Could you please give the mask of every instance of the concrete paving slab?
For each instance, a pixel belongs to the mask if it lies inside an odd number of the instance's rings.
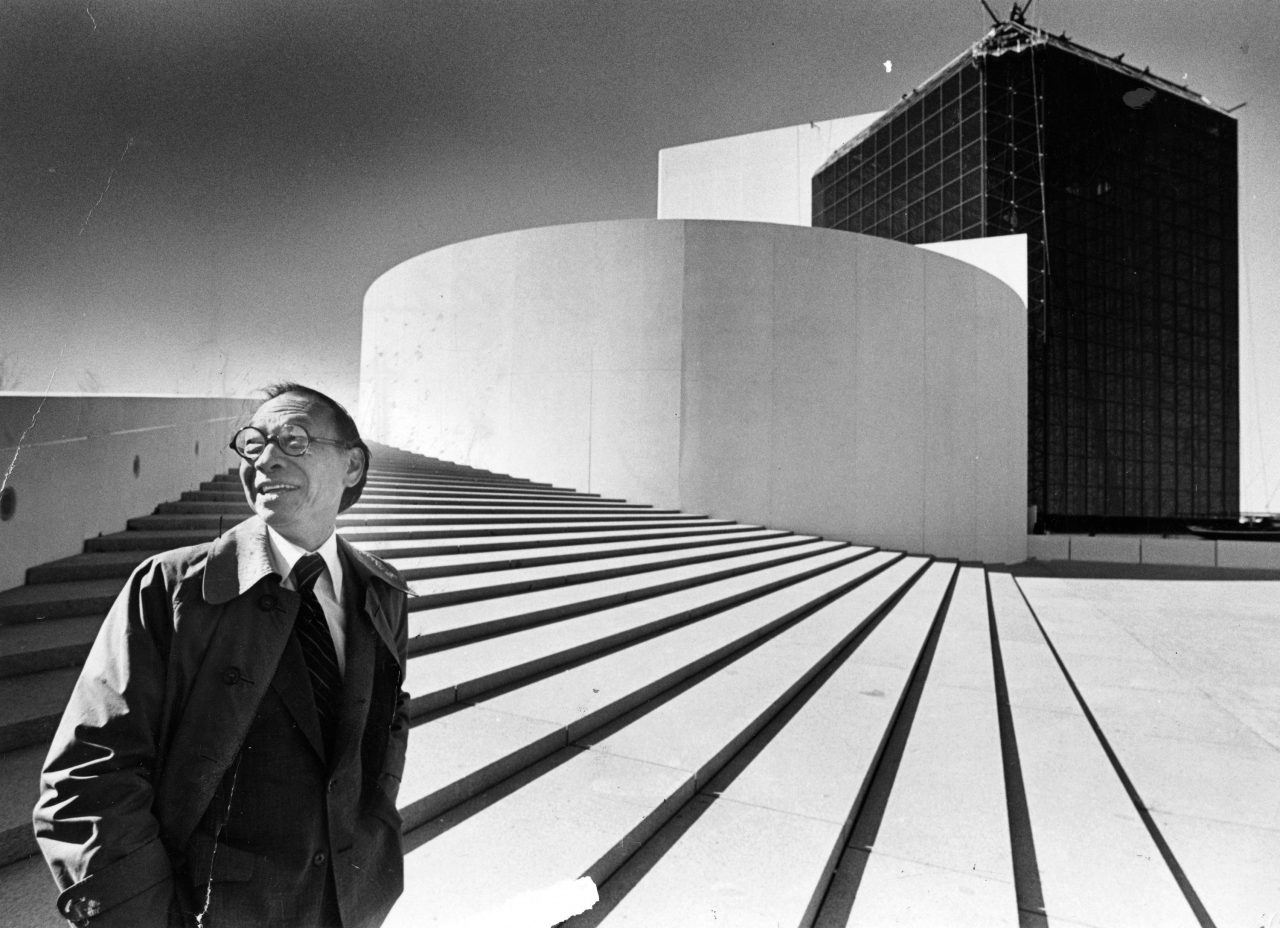
[[[410,612],[409,638],[417,640],[420,647],[443,645],[496,632],[508,631],[544,620],[617,604],[630,599],[672,591],[756,568],[816,555],[845,546],[839,542],[812,541],[782,549],[737,556],[706,563],[651,571],[620,581],[614,578],[479,601]]]
[[[461,711],[428,721],[411,729],[404,776],[398,802],[407,829],[413,828],[565,746],[567,741],[566,729],[556,724],[472,706]]]
[[[585,562],[631,554],[689,549],[713,545],[739,544],[755,540],[785,538],[789,533],[777,531],[757,530],[748,532],[727,534],[723,532],[673,537],[659,535],[611,541],[599,540],[589,546],[548,544],[524,550],[506,548],[494,551],[427,555],[399,555],[388,558],[406,578],[413,580],[473,573],[520,569],[561,562]]]
[[[1012,866],[1004,782],[993,693],[927,682],[914,720],[875,841],[874,852],[1008,882],[1012,891]]]
[[[904,558],[738,659],[710,677],[651,710],[638,720],[591,742],[594,750],[645,760],[696,773],[700,783],[747,740],[882,607],[926,565],[922,558]]]
[[[1049,914],[1101,928],[1124,928],[1145,924],[1173,928],[1198,928],[1199,923],[1083,716],[1015,706],[1013,710],[1020,762],[1045,909]]]
[[[1153,817],[1217,928],[1270,928],[1280,922],[1280,831],[1177,815],[1158,813]]]
[[[602,558],[598,560],[574,560],[566,563],[508,569],[497,569],[481,573],[410,580],[409,586],[413,593],[411,608],[455,602],[556,585],[588,582],[592,580],[709,561],[751,552],[790,547],[813,540],[811,536],[799,536],[782,534],[737,542],[723,541],[697,548]]]
[[[438,692],[450,693],[446,702],[472,698],[484,691],[628,641],[752,596],[769,592],[778,585],[804,578],[797,564],[788,564],[753,572],[563,620],[413,656],[410,661],[405,687],[415,699]],[[803,561],[804,572],[832,566],[854,556],[844,548]]]
[[[915,667],[920,656],[916,633],[920,628],[925,628],[936,619],[942,599],[951,583],[957,568],[953,562],[932,562],[895,606],[886,621],[893,634],[869,636],[848,659],[853,663],[865,666],[880,666],[910,669]]]
[[[864,860],[842,862],[833,881],[823,916],[815,924],[815,928],[959,928],[1015,928],[1020,924],[1011,881],[978,875],[971,871],[956,871],[880,852],[870,853],[854,852]],[[840,898],[855,881],[850,878],[850,870],[860,871],[857,893],[851,902]],[[825,912],[842,912],[844,917],[828,916]]]
[[[940,641],[929,671],[929,684],[971,688],[984,692],[994,692],[994,680],[991,658],[991,646],[985,572],[978,567],[960,567],[942,628]]]
[[[1122,691],[1130,685],[1127,661],[1070,654],[1063,659],[1149,808],[1263,827],[1275,827],[1280,810],[1279,750],[1263,736],[1268,730],[1252,707],[1266,707],[1273,697],[1280,663],[1275,632],[1280,631],[1280,584],[1269,580],[1211,580],[1153,581],[1140,579],[1018,578],[1055,647],[1083,623],[1098,629],[1110,626],[1115,637],[1128,636],[1184,684],[1160,694],[1158,699],[1138,694],[1128,700]],[[1244,726],[1260,736],[1260,745],[1239,731]],[[1180,737],[1187,727],[1197,728],[1204,736]],[[1151,665],[1145,657],[1135,663],[1145,671]]]
[[[1008,898],[990,908],[993,925],[1014,908],[1012,857],[992,664],[985,580],[981,569],[964,567],[960,570],[931,665],[876,836],[871,862],[858,895],[889,898],[897,891],[888,886],[875,886],[876,879],[894,879],[895,868],[876,861],[881,854],[925,864],[940,871],[967,873],[994,881],[993,886],[1007,886]],[[936,924],[948,923],[942,912],[935,912]]]
[[[933,565],[892,610],[786,722],[778,732],[774,723],[761,735],[770,739],[741,771],[724,771],[710,782],[706,792],[732,800],[846,826],[865,788],[903,698],[912,668],[918,659],[952,573],[952,565]],[[904,665],[897,660],[901,652],[914,653],[914,659]]]
[[[673,846],[656,858],[650,845],[662,843],[661,833],[620,870],[619,878],[625,881],[629,867],[648,869],[638,883],[601,919],[588,914],[567,922],[567,928],[600,924],[607,928],[669,926],[716,928],[727,925],[756,928],[806,924],[815,911],[827,881],[840,840],[840,825],[720,799],[710,803],[691,802],[669,827],[683,832]],[[601,908],[611,904],[606,885]]]
[[[1280,752],[1273,747],[1253,748],[1140,736],[1117,730],[1101,718],[1102,727],[1147,807],[1154,812],[1172,813],[1276,830],[1280,830]]]
[[[812,603],[888,562],[894,556],[876,552],[812,578],[604,656],[565,673],[544,679],[478,703],[490,708],[559,723],[567,727],[572,740],[666,690],[705,667],[730,654],[782,624]]]
[[[692,796],[692,781],[687,773],[593,751],[568,749],[532,771],[527,784],[490,802],[483,795],[425,827],[422,835],[409,834],[410,851],[406,854],[405,892],[384,923],[389,928],[418,928],[458,924],[500,906],[513,897],[588,874],[599,884]]]
[[[1052,916],[1106,928],[1121,928],[1143,924],[1197,928],[1199,921],[1111,763],[1011,576],[995,573],[990,581],[1022,777],[1045,911]],[[1126,695],[1156,702],[1180,698],[1182,694],[1140,691]],[[1005,636],[1023,639],[1014,646],[1005,646]],[[1144,710],[1129,703],[1140,716]],[[1039,648],[1031,643],[1040,634]]]
[[[742,525],[732,523],[711,525],[695,523],[670,527],[648,527],[626,531],[532,533],[503,536],[462,536],[455,539],[367,541],[357,544],[361,549],[387,559],[399,557],[422,557],[537,548],[543,546],[576,547],[584,551],[597,544],[630,540],[659,539],[677,539],[694,535],[702,535],[728,538],[760,530],[760,526]]]
[[[907,671],[900,668],[846,663],[777,731],[766,730],[759,736],[770,740],[743,770],[725,770],[708,783],[706,793],[739,802],[845,826],[864,791],[905,689]]]
[[[1089,706],[1098,718],[1107,720],[1107,730],[1114,732],[1126,732],[1166,739],[1257,748],[1266,746],[1265,740],[1241,718],[1219,705],[1215,698],[1195,687],[1171,691],[1133,689],[1127,686],[1091,685],[1088,689]]]

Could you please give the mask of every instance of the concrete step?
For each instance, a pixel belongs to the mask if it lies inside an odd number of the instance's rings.
[[[139,548],[121,551],[92,552],[63,558],[30,568],[27,572],[26,584],[36,584],[83,580],[127,577],[142,560],[165,549]]]
[[[1107,928],[1146,924],[1186,928],[1200,925],[1093,730],[1084,711],[1010,574],[992,573],[989,581],[1013,728],[1016,734],[1020,773],[1034,845],[1044,912],[1055,919]]]
[[[341,525],[338,532],[353,543],[460,538],[501,538],[505,536],[533,533],[552,534],[608,532],[625,529],[630,533],[667,529],[696,529],[723,527],[735,527],[738,523],[695,516],[683,516],[664,520],[628,521],[481,523],[446,523],[431,525],[412,524],[400,526],[375,527],[355,525]],[[130,550],[136,548],[163,550],[210,541],[217,533],[204,528],[195,529],[143,530],[134,529],[88,539],[85,544],[86,552]],[[224,524],[224,530],[237,523]]]
[[[0,627],[0,678],[65,667],[79,666],[86,656],[105,614],[66,617],[45,621],[23,622]]]
[[[727,538],[758,531],[762,527],[748,524],[696,521],[665,528],[651,524],[635,525],[627,531],[617,531],[604,528],[594,531],[549,532],[506,535],[460,535],[453,539],[392,540],[384,541],[358,541],[362,549],[384,558],[457,555],[497,551],[517,552],[549,546],[561,547],[572,546],[581,549],[584,555],[601,545],[617,542],[684,538],[697,535]]]
[[[0,626],[21,622],[105,613],[123,586],[118,578],[102,578],[89,580],[57,582],[11,588],[0,592]]]
[[[701,790],[699,794],[601,887],[601,901],[589,912],[566,923],[571,928],[666,925],[713,926],[750,923],[788,925],[811,925],[823,898],[834,866],[871,778],[953,574],[954,564],[933,564],[867,637],[813,682]],[[817,781],[822,788],[797,789],[797,785]]]
[[[540,566],[462,574],[455,576],[432,576],[420,580],[410,579],[408,584],[413,593],[408,605],[411,611],[517,594],[617,578],[621,580],[628,576],[728,558],[747,553],[791,547],[815,540],[810,536],[765,534],[761,537],[733,541],[716,539],[711,543],[701,547],[653,553],[574,560]]]
[[[821,574],[841,564],[867,557],[866,549],[838,548],[809,558],[760,569],[670,593],[455,646],[415,653],[410,661],[405,684],[415,714],[474,698],[485,691],[504,686],[683,624]],[[885,557],[874,557],[859,564],[859,570],[873,571],[885,562]]]
[[[448,498],[512,500],[544,500],[550,502],[572,500],[624,503],[623,499],[602,497],[598,494],[589,494],[558,490],[541,490],[521,488],[479,489],[462,483],[418,486],[395,484],[368,483],[362,493],[361,499],[427,499]],[[235,501],[245,498],[240,483],[234,484],[207,482],[201,484],[199,490],[182,492],[180,499],[184,501]]]
[[[625,533],[552,533],[505,536],[494,538],[463,538],[456,542],[434,543],[429,539],[397,541],[360,542],[360,547],[385,558],[430,558],[479,552],[526,549],[550,544],[558,547],[579,546],[583,557],[592,556],[583,546],[594,543],[640,542],[665,538],[674,540],[695,535],[730,535],[758,531],[760,527],[739,525],[707,526],[703,523],[697,527],[707,531],[696,531],[685,527]],[[207,540],[205,533],[194,531],[180,537],[170,537],[167,548],[158,538],[154,547],[118,548],[107,550],[96,550],[46,563],[30,569],[25,580],[29,584],[110,577],[125,578],[145,558],[161,551]],[[539,557],[552,558],[545,550],[539,552]]]
[[[389,926],[420,925],[445,916],[460,920],[480,914],[516,896],[586,874],[600,884],[680,810],[697,791],[896,596],[924,566],[924,559],[906,557],[834,601],[736,656],[721,672],[697,677],[691,683],[534,764],[493,791],[479,794],[407,835],[406,892],[387,920]],[[592,690],[611,683],[611,675],[586,678]],[[527,701],[520,700],[522,718],[538,719]],[[496,699],[483,705],[499,709]],[[581,699],[594,695],[584,688]]]
[[[405,466],[394,466],[388,463],[384,465],[375,465],[371,470],[371,479],[400,480],[411,482],[434,481],[432,480],[463,482],[476,485],[519,486],[542,488],[554,488],[550,483],[536,481],[474,469],[446,465],[425,467]]]
[[[0,679],[0,752],[47,742],[55,730],[73,686],[79,674],[79,668],[73,667]]]
[[[803,536],[795,536],[800,542],[786,547],[730,557],[706,563],[649,571],[624,580],[608,579],[410,612],[410,646],[416,651],[484,637],[682,589],[735,575],[747,571],[814,556],[846,545],[840,542],[808,540]]]
[[[586,512],[607,514],[641,512],[657,512],[672,516],[676,510],[657,510],[641,505],[602,503],[575,500],[562,503],[540,501],[520,502],[481,500],[402,502],[367,502],[362,499],[345,512],[350,515],[369,513],[384,514],[402,513],[407,514],[421,513],[434,514],[457,513],[462,514],[539,513],[543,512],[568,513]],[[248,504],[242,499],[235,502],[177,502],[163,503],[156,507],[156,514],[221,514],[243,518],[252,513]]]
[[[380,498],[372,494],[370,499],[362,499],[346,511],[350,513],[379,512],[545,512],[662,512],[672,515],[676,509],[657,509],[637,504],[574,498],[563,500],[453,497],[420,499],[409,497]],[[156,515],[173,515],[183,513],[223,513],[227,515],[250,512],[250,506],[241,498],[224,500],[163,503],[156,507]]]
[[[587,547],[581,544],[561,545],[552,544],[515,550],[505,547],[498,550],[449,554],[426,554],[418,553],[390,555],[389,559],[407,580],[413,580],[480,573],[523,569],[560,564],[580,564],[621,555],[684,551],[716,545],[741,544],[756,540],[787,538],[787,532],[758,529],[753,531],[669,536],[660,535],[616,541],[600,541]]]
[[[832,552],[819,558],[818,572],[731,607],[572,666],[478,700],[462,697],[469,704],[454,712],[428,719],[412,735],[402,804],[412,825],[423,823],[453,805],[518,772],[524,766],[640,706],[780,628],[798,615],[884,569],[897,556],[879,553],[850,561],[846,552]],[[467,693],[466,681],[458,688]]]
[[[840,920],[827,919],[822,925],[876,926],[889,924],[1019,926],[992,656],[992,640],[984,570],[976,567],[961,567],[882,816],[870,840],[855,828],[833,883],[847,883],[860,872],[851,906]]]
[[[32,828],[32,811],[39,794],[39,776],[48,747],[42,743],[7,750],[0,755],[0,868],[38,852]],[[46,892],[54,885],[41,860]],[[5,870],[0,869],[0,887],[6,882]],[[52,910],[53,894],[46,901]],[[0,913],[6,913],[12,910],[0,909]],[[0,914],[0,921],[6,916]]]
[[[465,469],[434,466],[423,468],[380,465],[375,461],[369,476],[369,481],[416,483],[464,483],[477,486],[522,487],[545,489],[561,489],[546,483],[478,471],[469,471]],[[239,483],[238,467],[214,476],[214,482]]]
[[[56,897],[55,885],[42,857],[35,856],[4,866],[0,866],[0,911],[13,920],[2,923],[15,928],[66,928],[68,922],[59,915],[54,904]]]
[[[338,517],[339,529],[350,526],[389,526],[408,527],[422,525],[470,525],[507,524],[617,522],[644,522],[668,520],[687,514],[655,510],[622,510],[555,512],[541,511],[513,512],[509,510],[497,510],[487,513],[412,512],[379,514],[348,511]],[[217,514],[164,514],[144,516],[128,520],[127,527],[132,530],[151,530],[197,529],[206,531],[208,537],[235,525],[249,514],[247,510],[235,515]]]

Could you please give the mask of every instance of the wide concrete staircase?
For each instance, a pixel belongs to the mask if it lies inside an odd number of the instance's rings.
[[[415,723],[400,801],[406,832],[406,891],[389,924],[552,925],[575,909],[565,881],[589,875],[602,899],[573,926],[808,925],[1047,925],[1046,910],[1096,925],[1203,925],[1195,895],[1175,865],[1010,574],[583,494],[380,448],[363,500],[339,520],[344,537],[396,564],[413,586],[408,688]],[[230,472],[112,534],[88,540],[83,554],[30,569],[27,584],[0,596],[0,925],[55,925],[52,885],[31,837],[29,817],[45,747],[100,620],[130,570],[152,552],[205,540],[249,514]],[[1100,878],[1124,891],[1106,895],[1105,911],[1089,911]]]

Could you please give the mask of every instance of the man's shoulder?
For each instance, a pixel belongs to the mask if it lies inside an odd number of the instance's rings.
[[[404,578],[396,568],[381,558],[351,544],[343,539],[339,538],[340,548],[348,554],[362,572],[373,578],[380,580],[388,586],[407,594],[411,592]]]
[[[148,556],[139,565],[138,570],[144,572],[155,571],[172,580],[181,580],[201,570],[207,561],[216,540],[212,539],[205,542],[171,549]]]

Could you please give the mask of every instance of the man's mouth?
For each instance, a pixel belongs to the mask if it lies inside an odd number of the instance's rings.
[[[268,493],[289,491],[298,489],[299,486],[285,483],[272,482],[259,485],[257,489],[257,493]]]

